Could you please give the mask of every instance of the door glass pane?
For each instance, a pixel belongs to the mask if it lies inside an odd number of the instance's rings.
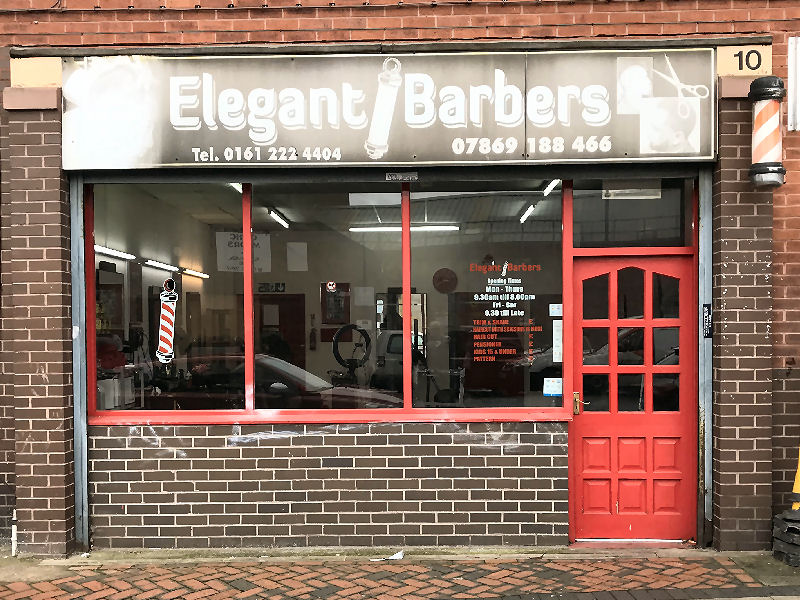
[[[625,268],[618,272],[618,318],[639,319],[643,318],[644,308],[644,271],[637,268]]]
[[[412,309],[401,311],[403,319],[410,318],[416,344],[412,352],[412,400],[414,408],[562,406],[563,349],[562,286],[561,200],[558,193],[542,194],[549,181],[505,182],[503,189],[482,188],[475,184],[442,184],[427,188],[417,183],[411,191]],[[376,374],[384,373],[386,367],[378,367]]]
[[[653,273],[653,318],[677,318],[679,315],[679,279],[658,273]]]
[[[583,374],[583,392],[582,399],[584,403],[583,410],[592,412],[609,411],[609,374]]]
[[[618,364],[623,365],[640,365],[644,363],[644,328],[620,328],[618,336]]]
[[[608,349],[608,328],[583,328],[583,364],[588,365],[608,365],[609,354]]]
[[[679,411],[679,373],[669,373],[667,374],[653,374],[653,411]]]
[[[575,180],[573,193],[574,201],[574,246],[578,248],[601,247],[622,247],[685,246],[691,243],[690,225],[692,190],[692,179],[634,179],[630,180]]]
[[[644,397],[643,374],[618,374],[618,412],[644,411]]]
[[[653,365],[672,365],[679,364],[679,328],[674,327],[672,328],[653,328]]]
[[[583,319],[605,319],[609,317],[608,301],[609,274],[603,274],[598,276],[584,280],[583,283]]]

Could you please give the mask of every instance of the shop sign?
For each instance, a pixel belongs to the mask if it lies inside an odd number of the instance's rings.
[[[64,59],[63,165],[65,169],[131,169],[136,168],[358,165],[499,164],[712,160],[715,153],[715,56],[712,49],[671,49],[667,50],[300,56],[179,57],[128,56]]]

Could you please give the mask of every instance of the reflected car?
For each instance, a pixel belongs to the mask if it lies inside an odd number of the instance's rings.
[[[256,354],[254,363],[255,379],[255,409],[341,409],[402,408],[402,398],[395,394],[356,387],[337,387],[317,376],[291,363],[270,355]],[[191,377],[188,381],[159,379],[153,381],[145,395],[144,408],[152,410],[188,410],[245,409],[244,382],[245,366],[242,356],[231,356],[217,357],[210,356],[194,362],[190,368]],[[218,365],[234,362],[232,367],[223,372]],[[214,369],[209,368],[209,364],[216,365]]]
[[[402,408],[402,398],[397,394],[356,387],[335,386],[319,377],[297,366],[275,357],[258,353],[255,357],[255,409],[357,409]]]

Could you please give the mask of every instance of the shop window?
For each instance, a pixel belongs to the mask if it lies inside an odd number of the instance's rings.
[[[241,186],[223,184],[189,185],[125,185],[94,185],[94,217],[96,364],[96,410],[219,410],[244,408],[244,338]]]
[[[691,245],[691,201],[692,195],[691,180],[675,179],[637,180],[576,180],[573,185],[574,248],[639,247],[670,247]],[[620,317],[631,318],[632,312],[625,315],[620,311]]]
[[[291,188],[266,185],[254,185],[252,209],[254,267],[253,280],[254,356],[254,409],[402,409],[402,332],[401,197],[399,186],[395,185],[300,187]]]
[[[403,310],[402,318],[412,318],[412,391],[414,408],[554,407],[562,405],[562,288],[561,199],[559,193],[545,195],[546,181],[517,191],[485,191],[449,189],[411,189],[411,207],[412,299],[410,311]]]

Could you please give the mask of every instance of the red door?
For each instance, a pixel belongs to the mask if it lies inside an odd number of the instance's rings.
[[[575,415],[570,438],[575,539],[621,539],[686,540],[695,538],[697,490],[697,435],[696,368],[692,294],[692,257],[631,257],[575,259],[574,268],[574,388],[580,396],[579,414]]]

